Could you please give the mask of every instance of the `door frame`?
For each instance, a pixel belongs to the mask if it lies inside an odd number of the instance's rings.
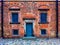
[[[34,20],[23,20],[25,21],[24,24],[24,30],[26,34],[26,23],[32,23],[33,25],[33,32],[34,30]]]

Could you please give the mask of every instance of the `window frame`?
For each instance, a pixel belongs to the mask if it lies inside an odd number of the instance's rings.
[[[39,11],[39,19],[38,23],[41,24],[48,24],[49,23],[48,20],[48,13],[49,9],[38,9]],[[41,23],[41,17],[40,19],[41,15],[40,17],[41,13],[47,13],[47,22],[45,23]]]
[[[47,30],[46,29],[41,29],[40,31],[41,37],[42,36],[46,36],[47,35]],[[45,30],[46,31],[45,34],[42,34],[42,32],[41,34],[42,30]]]
[[[17,12],[11,12],[11,20],[10,24],[20,24],[19,19],[19,13]],[[12,22],[12,13],[17,13],[18,15],[18,22]]]

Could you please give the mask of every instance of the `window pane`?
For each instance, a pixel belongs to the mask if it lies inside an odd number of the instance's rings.
[[[41,13],[40,19],[41,21],[41,23],[46,23],[47,21],[47,13]]]
[[[18,13],[12,13],[12,23],[17,23],[18,21]]]
[[[13,35],[18,35],[18,30],[14,29],[13,30]]]
[[[41,34],[44,35],[46,34],[46,30],[45,29],[41,29]]]

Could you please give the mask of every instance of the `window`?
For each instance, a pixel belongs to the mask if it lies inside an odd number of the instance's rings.
[[[12,23],[18,23],[18,13],[12,13]]]
[[[47,13],[42,12],[40,15],[40,22],[43,23],[47,23]]]
[[[18,29],[13,29],[13,35],[18,35]]]
[[[46,35],[46,29],[41,29],[41,33],[42,35]]]

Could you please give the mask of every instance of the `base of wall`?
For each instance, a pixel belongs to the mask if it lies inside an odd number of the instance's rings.
[[[50,39],[46,38],[44,39],[40,38],[42,39],[37,39],[33,40],[32,38],[32,40],[22,39],[2,39],[1,37],[0,41],[0,45],[60,45],[60,39],[54,39],[56,38],[52,39]]]

